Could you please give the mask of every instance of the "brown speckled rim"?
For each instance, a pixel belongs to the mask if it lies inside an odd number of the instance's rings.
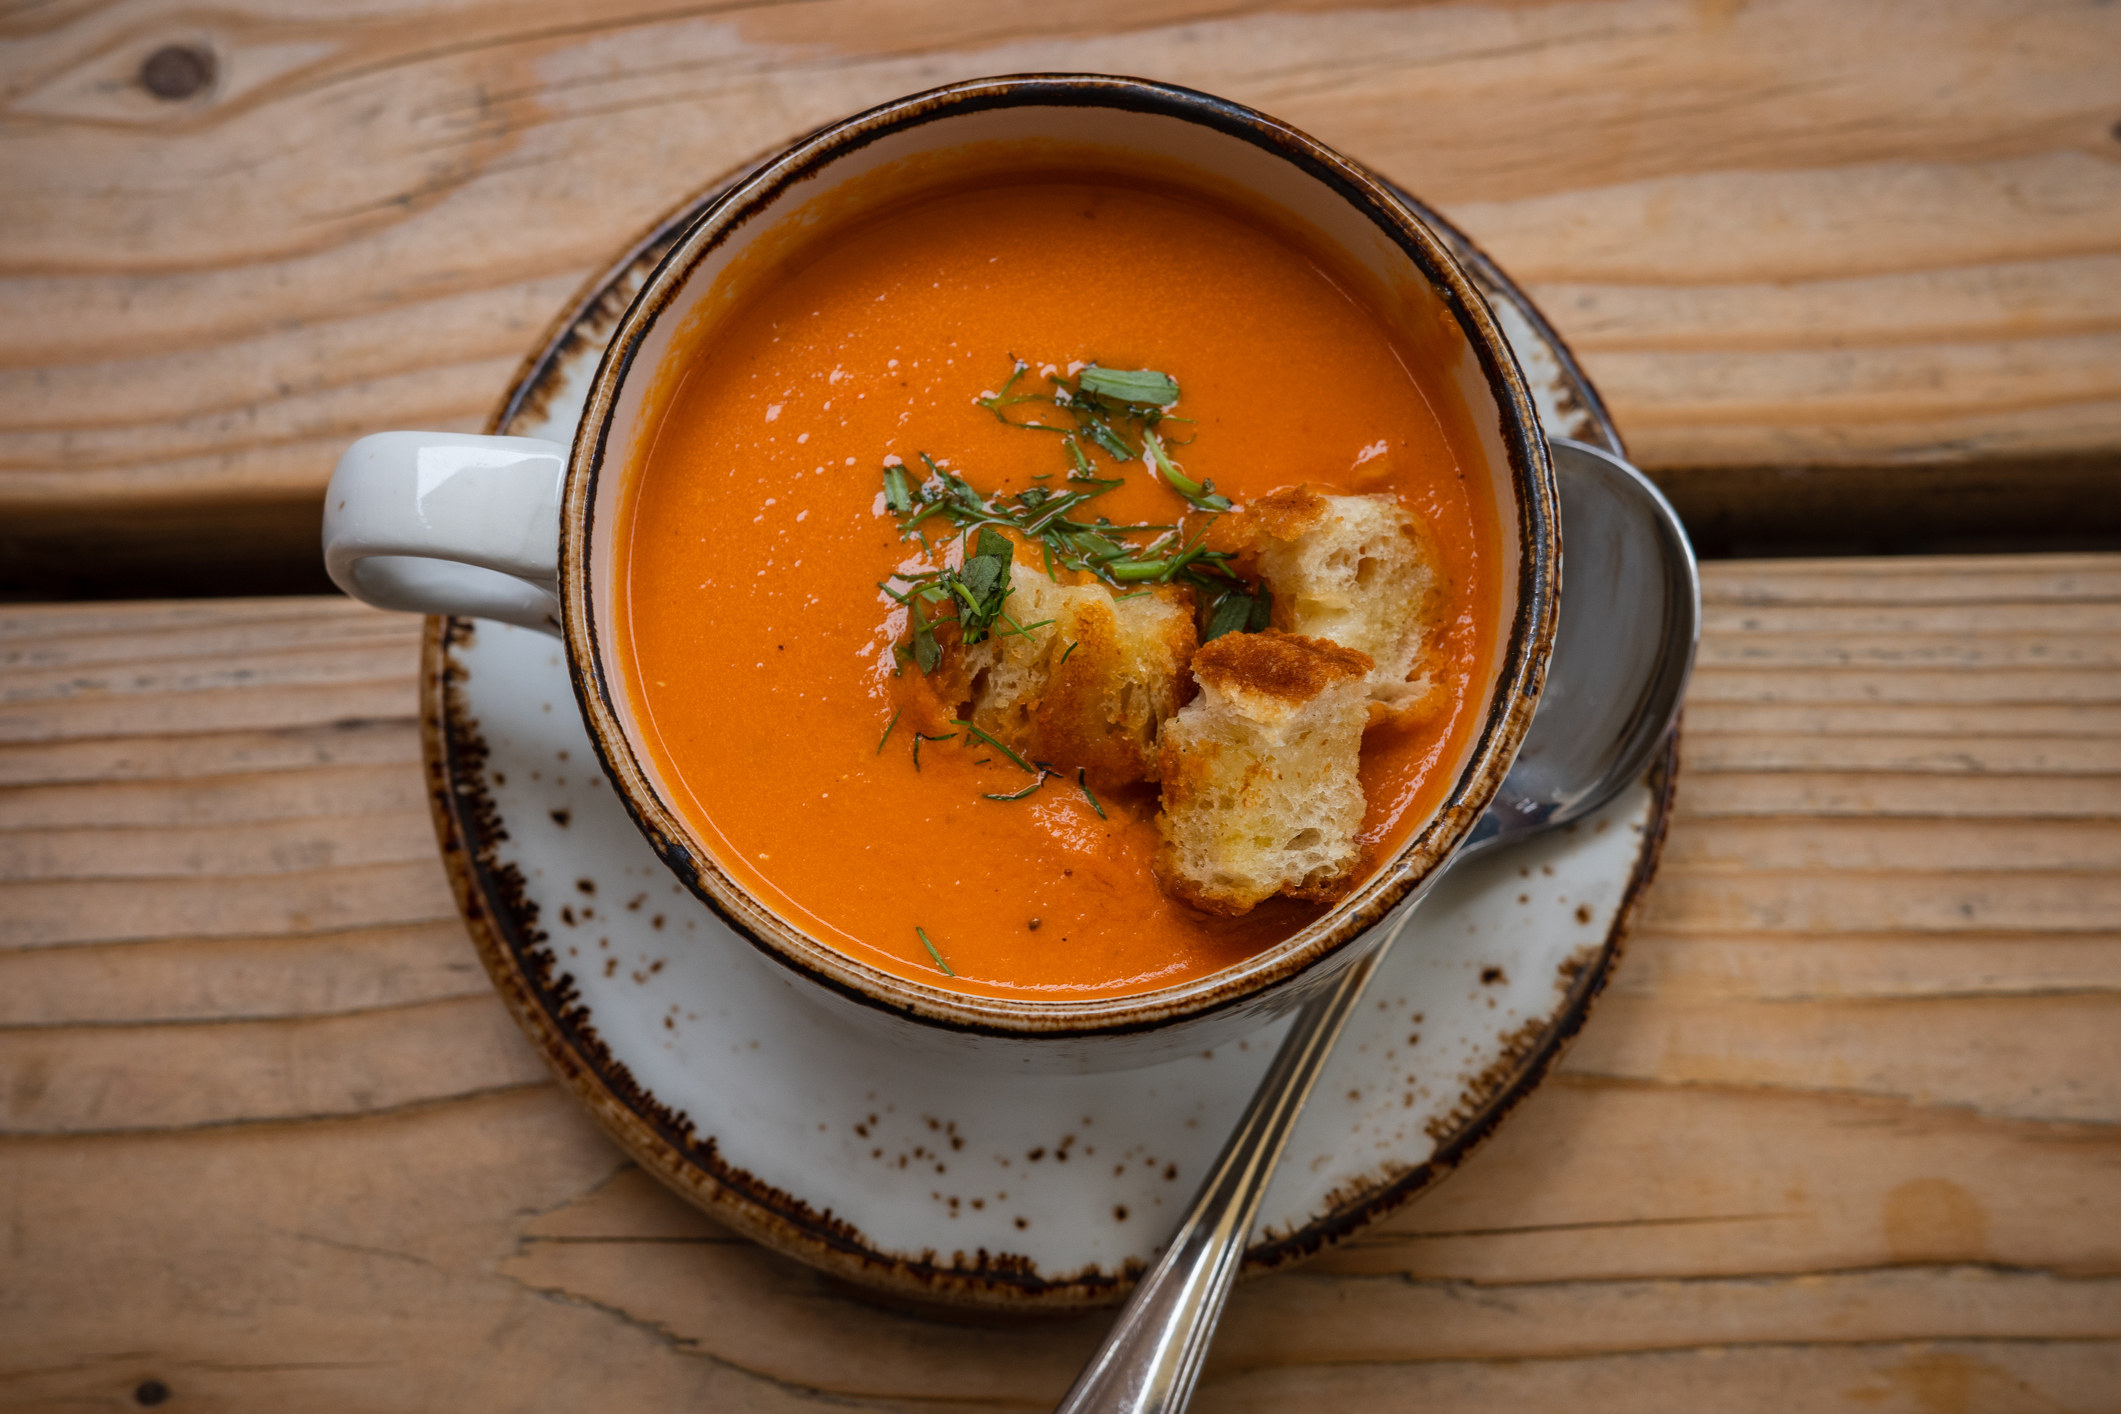
[[[1559,529],[1553,475],[1536,410],[1513,354],[1477,287],[1444,241],[1384,183],[1310,137],[1254,110],[1203,93],[1142,80],[1096,75],[1029,75],[969,81],[901,99],[817,131],[718,195],[673,245],[620,320],[599,367],[575,437],[562,512],[561,597],[570,676],[593,743],[619,797],[667,866],[716,913],[769,956],[815,983],[875,1009],[950,1030],[997,1036],[1058,1038],[1137,1033],[1240,1006],[1254,1006],[1345,948],[1431,881],[1498,789],[1535,710],[1555,627]],[[1204,978],[1147,993],[1093,1000],[1051,1001],[969,995],[891,973],[823,945],[766,908],[699,845],[638,758],[623,726],[622,690],[606,669],[596,626],[595,586],[589,573],[597,487],[610,446],[619,390],[645,340],[701,261],[792,186],[883,137],[956,116],[1019,107],[1102,108],[1180,119],[1244,141],[1291,164],[1348,201],[1415,263],[1461,328],[1502,411],[1499,429],[1517,505],[1517,606],[1502,643],[1495,684],[1465,768],[1433,818],[1348,899],[1277,947]]]
[[[514,1017],[560,1082],[619,1146],[662,1183],[746,1236],[877,1296],[917,1307],[1060,1314],[1115,1303],[1133,1283],[1134,1270],[1043,1273],[1009,1254],[891,1255],[851,1226],[728,1162],[714,1142],[640,1086],[582,1013],[569,976],[559,966],[519,875],[502,855],[506,833],[487,788],[484,743],[477,724],[463,714],[450,678],[449,645],[473,630],[469,620],[429,619],[423,647],[421,732],[432,814],[452,890],[483,965]],[[1548,1074],[1581,1029],[1612,974],[1657,868],[1671,810],[1678,766],[1677,731],[1652,779],[1653,798],[1640,849],[1619,907],[1603,941],[1570,960],[1567,992],[1541,1026],[1460,1095],[1432,1156],[1420,1165],[1387,1168],[1331,1197],[1325,1213],[1296,1231],[1272,1234],[1247,1250],[1246,1276],[1290,1266],[1323,1252],[1400,1208],[1466,1161]],[[542,413],[560,385],[565,364],[602,346],[631,300],[633,286],[738,178],[718,182],[678,207],[584,290],[553,324],[491,421],[488,431],[506,435]],[[1401,193],[1451,248],[1491,300],[1506,303],[1546,342],[1565,376],[1561,401],[1575,435],[1624,456],[1624,448],[1594,389],[1560,338],[1501,270],[1443,218]]]

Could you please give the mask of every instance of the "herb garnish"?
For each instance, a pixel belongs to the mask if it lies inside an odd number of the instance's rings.
[[[879,741],[875,754],[880,755],[904,709],[902,708],[896,710],[887,725]]]
[[[1143,451],[1127,439],[1129,432],[1138,437],[1172,415],[1167,410],[1179,400],[1179,385],[1169,375],[1153,370],[1114,370],[1093,364],[1083,367],[1073,380],[1059,373],[1048,374],[1051,393],[1013,391],[1031,365],[1019,358],[1000,391],[974,401],[1011,426],[1062,433],[1077,474],[1087,476],[1092,468],[1081,446],[1087,440],[1121,463],[1139,458]],[[1029,404],[1046,405],[1066,414],[1073,425],[1009,416],[1009,410]]]
[[[1050,392],[1017,390],[1031,364],[1017,358],[1000,391],[974,400],[1009,426],[1060,433],[1070,469],[1061,487],[1038,483],[1018,492],[985,497],[962,476],[920,453],[928,477],[917,483],[898,457],[888,459],[883,472],[884,505],[900,523],[901,538],[918,541],[931,564],[940,558],[921,527],[938,518],[964,539],[960,566],[896,572],[879,587],[909,612],[909,638],[893,649],[901,668],[909,658],[927,675],[939,669],[948,640],[937,636],[942,625],[954,624],[959,644],[974,645],[997,633],[1028,637],[1051,620],[1024,625],[1006,613],[1015,544],[1005,530],[1038,547],[1044,572],[1058,583],[1060,568],[1089,575],[1136,598],[1155,585],[1182,584],[1196,591],[1200,640],[1264,628],[1272,613],[1268,591],[1237,574],[1230,552],[1208,548],[1204,529],[1188,538],[1178,524],[1113,524],[1108,516],[1077,516],[1090,502],[1125,483],[1122,477],[1098,477],[1088,448],[1094,446],[1115,462],[1139,461],[1193,510],[1213,516],[1233,508],[1209,481],[1190,478],[1171,456],[1163,423],[1189,421],[1171,412],[1181,396],[1177,380],[1159,370],[1122,370],[1089,363],[1071,376],[1049,371]],[[1052,408],[1054,420],[1015,411],[1032,406]]]
[[[941,648],[933,633],[933,623],[923,615],[918,603],[902,598],[901,602],[907,603],[911,626],[911,654],[924,674],[934,672],[941,662]],[[885,593],[893,593],[886,584]]]
[[[940,743],[956,740],[956,734],[945,734],[929,735],[915,732],[912,750],[913,766],[916,772],[920,771],[920,745],[923,740]]]
[[[1272,596],[1267,584],[1260,583],[1253,594],[1231,593],[1219,600],[1209,614],[1207,624],[1200,639],[1205,642],[1231,632],[1257,633],[1270,625],[1272,611]]]
[[[890,578],[913,586],[904,592],[893,588],[890,579],[879,584],[886,594],[909,609],[912,655],[924,673],[932,673],[941,661],[941,646],[935,636],[935,627],[942,622],[956,622],[962,644],[976,644],[986,638],[1011,591],[1009,573],[1014,551],[1013,542],[990,526],[981,525],[960,568],[925,571],[897,571]],[[931,618],[922,612],[922,605],[955,604],[955,619]],[[894,474],[904,483],[900,467],[887,468],[887,484]],[[887,503],[892,494],[887,485]]]
[[[886,506],[894,515],[901,516],[909,514],[913,508],[909,484],[906,478],[903,462],[894,462],[886,466],[884,477]]]
[[[1033,767],[1014,751],[1006,745],[969,721],[954,719],[949,724],[963,728],[971,735],[977,737],[996,749],[1026,773],[1036,773]]]
[[[1143,431],[1147,460],[1166,483],[1197,510],[1215,513],[1230,510],[1232,505],[1228,498],[1215,493],[1212,482],[1197,482],[1186,476],[1172,460],[1154,429],[1150,427]]]
[[[1087,784],[1086,768],[1079,766],[1077,774],[1079,787],[1090,805],[1100,819],[1108,818],[1105,811]]]
[[[1178,401],[1180,394],[1178,383],[1167,374],[1150,370],[1127,371],[1106,369],[1093,364],[1081,369],[1076,385],[1080,391],[1118,402],[1167,409]]]
[[[946,975],[954,977],[957,975],[944,959],[923,928],[916,926],[916,932],[937,967]]]
[[[1019,624],[1005,612],[1002,616],[1005,627],[996,632],[1001,633],[1011,633],[1028,638],[1032,636],[1033,630],[1050,626],[1058,621],[1053,619],[1041,620],[1028,625]]]
[[[1232,509],[1229,499],[1215,493],[1212,482],[1198,482],[1186,476],[1172,460],[1156,428],[1165,420],[1186,421],[1169,413],[1181,396],[1177,381],[1161,371],[1107,369],[1092,363],[1082,368],[1073,382],[1058,373],[1047,375],[1055,390],[1051,394],[1012,392],[1030,365],[1019,359],[1000,392],[975,401],[1012,427],[1062,432],[1078,478],[1091,476],[1092,467],[1081,445],[1085,439],[1119,462],[1139,459],[1197,510],[1214,513]],[[1027,404],[1047,404],[1069,415],[1075,427],[1009,417],[1007,410]],[[1141,442],[1139,448],[1128,438],[1129,431]]]
[[[1036,484],[1020,492],[984,497],[960,475],[922,454],[929,477],[911,486],[903,463],[885,467],[885,500],[901,523],[902,538],[924,539],[919,528],[938,518],[972,539],[963,570],[903,572],[892,577],[912,587],[903,593],[886,581],[884,591],[911,611],[911,647],[898,650],[932,673],[942,657],[934,629],[947,618],[929,618],[919,606],[956,602],[962,642],[979,642],[1000,610],[993,591],[1005,587],[1005,577],[987,586],[977,562],[1008,541],[999,531],[1005,528],[1038,545],[1049,578],[1062,566],[1118,587],[1184,584],[1197,591],[1203,640],[1251,621],[1258,600],[1255,587],[1231,569],[1232,554],[1207,547],[1204,532],[1187,539],[1176,524],[1113,524],[1108,517],[1080,518],[1072,515],[1125,480],[1097,477],[1082,444],[1086,439],[1118,460],[1142,460],[1192,508],[1214,514],[1231,508],[1229,500],[1181,472],[1156,429],[1168,405],[1136,400],[1177,395],[1177,383],[1161,372],[1084,368],[1074,384],[1054,374],[1055,394],[1012,392],[1029,365],[1019,362],[1001,392],[977,401],[1012,426],[1063,432],[1073,468],[1061,489]],[[1008,416],[1008,409],[1037,402],[1069,410],[1074,429]],[[1125,439],[1129,431],[1141,439],[1142,451]],[[1242,613],[1225,602],[1240,597]]]
[[[1012,802],[1026,799],[1038,791],[1043,785],[1049,773],[1046,769],[1041,769],[1035,781],[1030,785],[1015,793],[983,793],[983,798],[996,801]]]

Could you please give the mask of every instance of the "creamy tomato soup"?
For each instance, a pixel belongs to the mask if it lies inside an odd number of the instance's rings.
[[[918,555],[884,502],[887,458],[918,468],[923,453],[987,494],[1061,483],[1068,467],[1056,439],[1005,425],[975,400],[1000,388],[1018,357],[1039,369],[1086,364],[1166,372],[1180,385],[1184,470],[1239,504],[1291,485],[1397,497],[1426,521],[1449,597],[1431,661],[1448,686],[1444,708],[1416,724],[1373,726],[1362,745],[1366,871],[1431,815],[1482,715],[1477,693],[1498,604],[1496,513],[1465,413],[1448,384],[1297,240],[1220,203],[1148,184],[1073,175],[935,190],[805,245],[665,375],[660,426],[632,471],[622,509],[620,661],[647,750],[679,811],[728,870],[785,919],[852,959],[972,994],[1078,999],[1143,992],[1225,968],[1288,936],[1322,908],[1278,898],[1234,919],[1201,914],[1164,894],[1150,868],[1158,846],[1155,786],[1113,792],[1095,806],[1070,776],[1009,802],[1030,778],[975,737],[915,744],[924,684],[903,653],[905,614],[878,585]],[[1096,457],[1095,475],[1127,480],[1082,512],[1122,522],[1176,522],[1189,508],[1142,466]]]

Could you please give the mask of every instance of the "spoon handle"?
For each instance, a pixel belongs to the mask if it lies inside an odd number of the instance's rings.
[[[1158,1263],[1136,1286],[1103,1343],[1058,1408],[1059,1414],[1177,1414],[1187,1405],[1268,1186],[1298,1116],[1339,1035],[1389,944],[1389,939],[1343,971],[1330,990],[1303,1005],[1236,1128]]]

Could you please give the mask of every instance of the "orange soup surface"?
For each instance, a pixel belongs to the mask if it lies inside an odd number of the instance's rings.
[[[1278,898],[1238,918],[1210,917],[1166,896],[1150,869],[1158,843],[1154,786],[1102,800],[1103,819],[1071,778],[1055,777],[1024,801],[991,801],[1030,779],[979,741],[923,742],[917,770],[909,721],[918,667],[895,655],[906,618],[878,584],[919,556],[883,503],[885,458],[919,468],[923,452],[988,494],[1063,483],[1068,463],[1057,437],[1006,426],[974,400],[1001,387],[1016,357],[1044,366],[1163,370],[1178,381],[1184,471],[1238,502],[1298,483],[1346,493],[1391,492],[1427,520],[1451,598],[1434,664],[1454,684],[1448,709],[1417,727],[1372,727],[1363,749],[1365,871],[1423,824],[1452,785],[1444,769],[1475,732],[1497,601],[1496,513],[1465,413],[1440,370],[1423,368],[1374,312],[1293,240],[1214,202],[1134,184],[1056,177],[935,192],[805,247],[667,374],[662,420],[627,487],[620,538],[620,656],[644,742],[678,810],[725,867],[786,920],[843,954],[900,975],[979,995],[1081,999],[1144,992],[1223,969],[1287,937],[1321,909]],[[1142,467],[1094,453],[1097,475],[1128,481],[1078,514],[1128,522],[1175,522],[1187,507]]]

